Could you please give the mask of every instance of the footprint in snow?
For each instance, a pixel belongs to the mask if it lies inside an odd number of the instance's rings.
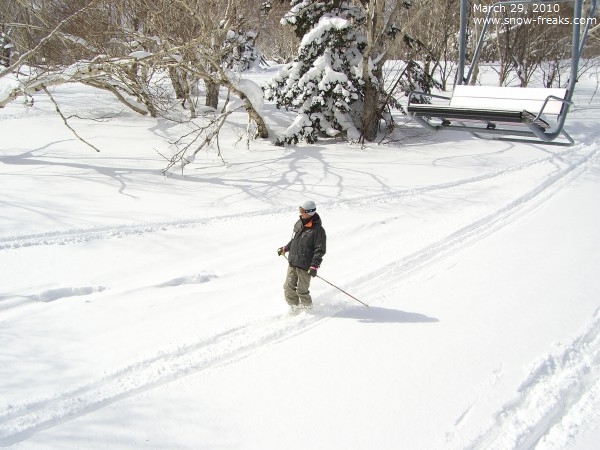
[[[200,274],[191,275],[189,276],[179,277],[158,285],[158,287],[170,287],[183,285],[188,284],[199,284],[206,283],[218,276],[213,274],[203,273]]]
[[[27,297],[32,300],[40,302],[52,302],[63,298],[88,295],[98,292],[103,292],[106,288],[102,286],[88,286],[86,287],[69,287],[47,290],[40,293],[26,296]]]

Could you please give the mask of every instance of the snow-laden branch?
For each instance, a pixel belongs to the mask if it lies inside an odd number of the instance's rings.
[[[54,86],[67,83],[78,82],[87,83],[98,86],[99,80],[111,73],[111,68],[118,67],[129,67],[135,60],[129,57],[120,59],[106,60],[100,57],[93,61],[80,61],[59,70],[50,71],[17,78],[7,78],[0,81],[0,108],[5,106],[16,98],[21,95],[29,96],[43,89]]]

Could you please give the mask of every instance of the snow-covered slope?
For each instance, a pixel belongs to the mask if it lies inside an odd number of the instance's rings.
[[[0,110],[0,216],[0,446],[28,449],[160,449],[521,449],[592,448],[600,434],[600,230],[600,132],[600,107],[585,86],[577,94],[577,107],[567,123],[578,144],[567,148],[480,141],[458,133],[431,135],[409,123],[398,131],[396,143],[364,148],[333,141],[282,149],[267,142],[234,145],[247,120],[240,114],[221,142],[226,165],[211,152],[199,154],[184,174],[161,175],[168,143],[181,130],[163,121],[129,115],[104,94],[74,86],[57,88],[55,94],[64,111],[84,118],[106,114],[105,122],[71,118],[79,133],[102,150],[97,154],[73,137],[42,96],[31,109],[14,103]],[[290,318],[282,294],[285,260],[276,256],[276,248],[288,241],[299,203],[306,198],[315,200],[328,235],[328,251],[319,274],[371,306],[367,308],[321,280],[313,280],[314,311]],[[282,113],[265,104],[269,124],[274,131],[285,129]]]

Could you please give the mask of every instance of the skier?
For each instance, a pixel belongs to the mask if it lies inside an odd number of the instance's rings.
[[[309,292],[311,277],[315,277],[326,252],[326,235],[319,216],[316,212],[316,206],[313,201],[307,200],[299,208],[300,217],[294,226],[292,238],[288,244],[276,250],[279,256],[289,252],[288,258],[289,264],[284,285],[284,293],[286,302],[290,305],[290,311],[294,312],[299,309],[310,309],[312,305],[312,299]]]

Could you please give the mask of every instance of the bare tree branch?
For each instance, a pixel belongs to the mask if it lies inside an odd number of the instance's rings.
[[[223,157],[218,144],[218,140],[221,130],[232,111],[216,115],[208,124],[197,128],[198,129],[187,135],[195,134],[195,137],[181,148],[171,157],[166,157],[161,154],[168,162],[167,166],[162,170],[163,174],[167,174],[174,166],[179,166],[182,173],[187,165],[194,161],[196,155],[203,149],[216,145],[218,155],[224,164],[226,163]],[[183,136],[173,144],[176,145],[183,139]],[[200,143],[194,149],[194,145],[200,139]]]
[[[54,105],[57,112],[61,117],[66,127],[81,141],[85,144],[93,149],[97,152],[100,152],[100,150],[92,144],[87,141],[80,136],[69,124],[66,118],[62,113],[59,106],[52,95],[46,87],[42,86],[43,91],[46,93]]]
[[[12,72],[26,61],[39,50],[42,46],[55,37],[64,26],[69,22],[86,11],[99,0],[90,0],[90,2],[82,8],[78,10],[62,21],[46,36],[32,49],[26,52],[14,63],[10,65],[4,70],[0,71],[0,78],[1,78]]]

